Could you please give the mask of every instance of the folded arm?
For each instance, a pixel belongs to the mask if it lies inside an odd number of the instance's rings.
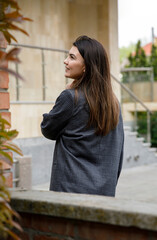
[[[41,123],[41,131],[43,135],[47,138],[52,140],[56,140],[60,135],[63,131],[68,122],[71,117],[73,113],[73,109],[74,105],[72,96],[69,90],[64,90],[59,96],[57,99],[55,104],[51,111],[48,113],[43,114],[43,120]]]

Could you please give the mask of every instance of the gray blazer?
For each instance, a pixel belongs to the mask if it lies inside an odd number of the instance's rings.
[[[97,136],[93,127],[87,128],[87,124],[89,116],[89,110],[83,93],[79,92],[78,99],[76,102],[74,90],[64,90],[57,99],[53,109],[47,114],[43,114],[43,120],[41,124],[41,131],[45,137],[52,140],[56,140],[55,150],[54,151],[53,162],[50,186],[50,190],[56,191],[91,194],[110,196],[114,196],[118,178],[120,174],[122,166],[124,137],[122,116],[120,112],[119,122],[115,130],[111,131],[107,136]]]

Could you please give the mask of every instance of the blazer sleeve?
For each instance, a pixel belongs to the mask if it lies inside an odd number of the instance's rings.
[[[118,172],[117,181],[118,181],[122,168],[123,161],[124,151],[124,131],[123,134],[123,138],[121,151],[119,165]]]
[[[43,114],[43,120],[41,123],[41,131],[43,135],[47,138],[52,140],[56,140],[60,135],[63,131],[68,122],[71,117],[73,113],[74,103],[72,95],[69,90],[64,90],[59,96],[56,101],[54,106],[50,112],[48,113]]]

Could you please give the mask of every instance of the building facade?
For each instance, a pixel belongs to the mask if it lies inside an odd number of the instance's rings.
[[[107,51],[109,58],[111,67],[111,71],[114,76],[119,77],[119,62],[118,39],[118,0],[32,0],[18,0],[24,16],[31,18],[34,22],[25,22],[22,26],[29,34],[29,38],[21,33],[15,34],[19,44],[23,44],[48,48],[68,50],[71,46],[74,40],[80,35],[87,35],[100,41]],[[65,87],[68,80],[64,76],[64,66],[63,62],[66,56],[65,52],[52,51],[30,48],[22,48],[20,56],[22,63],[18,65],[18,70],[25,79],[25,81],[19,81],[10,77],[10,94],[11,106],[10,110],[12,114],[12,127],[18,129],[20,138],[31,137],[36,137],[41,135],[40,130],[40,123],[42,119],[42,114],[50,110],[51,109],[56,98]],[[113,81],[113,88],[119,99],[120,97],[120,87]],[[43,65],[44,67],[44,81],[43,78]],[[44,63],[43,60],[43,51],[44,53]]]

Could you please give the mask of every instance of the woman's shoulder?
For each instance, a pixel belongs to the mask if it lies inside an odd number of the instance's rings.
[[[65,99],[72,99],[70,100],[74,99],[75,93],[76,92],[72,89],[66,89],[62,91],[58,97],[64,100]]]
[[[75,99],[80,100],[85,98],[83,97],[85,97],[83,92],[80,90],[70,89],[66,89],[62,91],[60,95],[64,97],[70,98],[74,100],[77,100]]]

